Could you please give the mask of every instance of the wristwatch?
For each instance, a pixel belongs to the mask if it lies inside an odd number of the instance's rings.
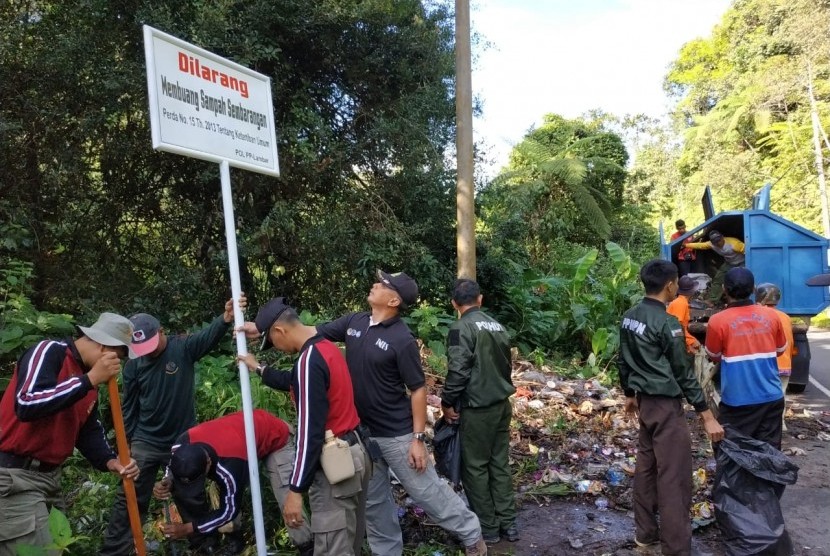
[[[424,442],[428,439],[425,432],[416,432],[418,433],[413,433],[413,439],[419,441]]]
[[[265,369],[266,368],[264,364],[260,364],[256,367],[255,371],[261,378]]]

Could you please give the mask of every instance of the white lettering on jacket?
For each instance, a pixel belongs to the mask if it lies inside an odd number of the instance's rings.
[[[501,332],[505,330],[500,324],[495,322],[481,321],[474,322],[479,330],[484,329],[495,332]]]
[[[376,346],[385,351],[389,350],[388,349],[388,343],[380,339],[378,339],[375,344]]]
[[[634,319],[624,318],[622,324],[622,328],[627,329],[639,335],[643,335],[646,328],[646,324],[640,322]]]

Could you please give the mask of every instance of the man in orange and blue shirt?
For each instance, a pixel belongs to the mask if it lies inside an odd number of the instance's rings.
[[[754,290],[754,277],[751,271],[742,267],[730,269],[725,275],[723,289],[729,303],[727,309],[712,316],[709,322],[705,347],[708,356],[715,361],[721,361],[721,402],[719,406],[719,419],[722,424],[729,424],[744,434],[756,439],[766,442],[779,449],[781,445],[784,398],[778,373],[777,356],[787,350],[787,340],[779,316],[769,307],[753,304],[750,298]]]

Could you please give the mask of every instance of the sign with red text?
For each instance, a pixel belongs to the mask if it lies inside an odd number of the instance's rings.
[[[153,148],[217,162],[227,161],[232,166],[267,174],[279,175],[275,127],[270,78],[151,27],[144,25],[144,39]]]

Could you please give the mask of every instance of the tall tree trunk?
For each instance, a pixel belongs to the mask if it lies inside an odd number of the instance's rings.
[[[456,136],[457,158],[457,247],[458,265],[457,274],[459,278],[476,279],[475,209],[474,200],[474,172],[472,114],[470,21],[469,0],[456,0],[456,42],[455,46],[456,64]]]

